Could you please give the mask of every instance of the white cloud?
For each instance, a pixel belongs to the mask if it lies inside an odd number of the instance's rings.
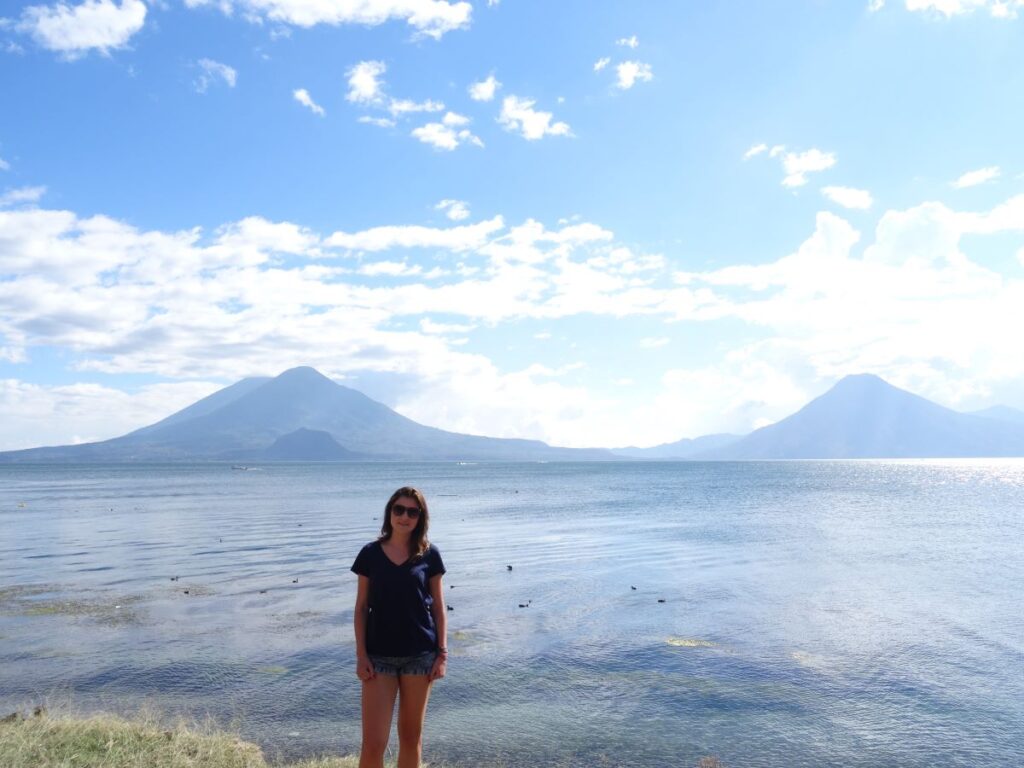
[[[617,75],[616,87],[624,90],[632,88],[638,81],[648,82],[653,79],[653,75],[650,65],[642,62],[634,61],[626,61],[617,65],[616,69]]]
[[[468,324],[437,323],[427,318],[422,318],[420,322],[420,328],[424,333],[435,334],[464,334],[474,330],[475,326]]]
[[[403,277],[416,276],[422,274],[422,268],[418,265],[410,265],[404,261],[400,262],[394,261],[380,261],[362,265],[358,270],[359,274],[370,276],[378,276]]]
[[[7,161],[0,157],[0,171],[5,171],[10,170],[10,165]]]
[[[482,140],[473,134],[469,129],[462,127],[471,122],[466,117],[449,111],[440,122],[430,123],[412,130],[411,135],[423,142],[442,150],[451,151],[463,144],[470,143],[480,147],[484,146]]]
[[[632,49],[636,49],[639,44],[638,39],[636,35],[632,35],[631,37],[627,38],[623,38],[616,40],[616,45],[621,46],[628,47]]]
[[[811,149],[803,152],[787,152],[783,157],[783,165],[786,176],[782,182],[783,186],[792,187],[802,186],[807,183],[807,174],[826,170],[834,166],[836,162],[834,153],[826,152],[816,149]]]
[[[392,20],[405,20],[418,34],[438,39],[447,32],[468,27],[471,21],[472,5],[468,2],[449,2],[444,0],[186,0],[187,7],[213,6],[230,15],[235,8],[242,10],[244,18],[263,19],[304,27],[320,24],[334,25],[353,24],[376,26]]]
[[[501,216],[472,225],[441,229],[418,226],[387,226],[374,228],[355,233],[336,232],[326,239],[324,245],[351,250],[375,252],[398,248],[442,248],[457,252],[484,247],[490,236],[506,227]]]
[[[46,186],[36,186],[34,187],[25,187],[7,190],[0,197],[0,208],[26,203],[37,203],[46,192]]]
[[[835,203],[843,207],[850,209],[868,210],[873,204],[873,199],[869,191],[847,187],[837,186],[826,186],[821,189],[822,194]]]
[[[456,127],[467,125],[471,122],[468,117],[452,112],[447,112],[443,119],[443,123],[447,126]]]
[[[84,383],[47,387],[12,379],[0,379],[0,450],[12,450],[36,446],[88,442],[111,438],[134,430],[163,418],[220,389],[224,385],[200,381],[187,381],[144,386],[133,394],[98,384]]]
[[[639,346],[643,349],[656,349],[667,345],[670,341],[670,339],[666,337],[646,337],[640,339]]]
[[[206,92],[211,83],[220,80],[232,88],[237,84],[237,71],[228,65],[209,59],[205,58],[196,62],[202,71],[194,85],[197,92],[202,93]]]
[[[380,77],[386,72],[387,66],[381,61],[362,61],[350,68],[346,73],[348,78],[349,90],[346,96],[347,101],[362,104],[376,104],[382,102],[383,90],[383,83]]]
[[[766,144],[761,143],[756,145],[751,146],[744,154],[744,160],[746,160],[765,152],[768,148]]]
[[[444,211],[446,215],[450,220],[457,221],[465,220],[471,215],[467,203],[463,201],[450,199],[444,199],[435,206],[435,210]]]
[[[598,72],[606,68],[611,61],[610,57],[604,57],[599,59],[594,63],[593,68],[594,72]]]
[[[111,50],[125,47],[132,36],[141,30],[145,21],[147,10],[146,5],[140,0],[121,0],[120,6],[111,0],[86,0],[79,5],[71,6],[61,2],[51,6],[29,6],[23,10],[17,29],[32,36],[39,45],[47,49],[59,52],[69,59],[78,58],[95,49],[107,56]]]
[[[535,101],[514,96],[508,96],[503,101],[502,108],[498,121],[506,130],[519,132],[522,137],[528,140],[538,140],[546,135],[557,136],[572,136],[570,125],[564,122],[552,122],[553,113],[534,110]]]
[[[446,108],[443,103],[431,100],[427,100],[423,102],[417,102],[406,99],[391,99],[388,106],[388,110],[393,117],[399,117],[405,114],[424,112],[437,112],[442,111]]]
[[[952,183],[953,187],[959,189],[968,188],[986,183],[999,177],[1000,171],[999,166],[992,166],[964,173]]]
[[[868,5],[868,12],[874,13],[880,11],[884,6],[886,0],[869,0]]]
[[[357,121],[361,123],[374,125],[379,127],[388,128],[394,127],[397,123],[395,121],[388,118],[365,116],[357,117]]]
[[[773,145],[769,151],[769,157],[774,158],[780,155],[785,149],[785,145]]]
[[[906,7],[909,11],[928,12],[948,18],[971,13],[981,9],[988,9],[993,18],[1016,18],[1019,9],[1024,8],[1024,0],[906,0]]]
[[[497,90],[501,88],[501,84],[492,73],[485,80],[472,83],[467,90],[472,100],[487,102],[491,101],[495,96]]]
[[[254,215],[218,229],[215,242],[204,250],[204,258],[213,263],[240,266],[253,266],[267,263],[273,254],[286,254],[319,257],[320,237],[308,230],[288,222],[273,222]]]
[[[301,104],[310,109],[313,113],[322,117],[326,114],[322,107],[315,103],[307,90],[303,88],[300,88],[293,91],[293,98]]]

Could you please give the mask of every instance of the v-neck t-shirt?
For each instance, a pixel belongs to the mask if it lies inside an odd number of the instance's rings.
[[[366,652],[371,655],[388,656],[411,656],[437,649],[437,634],[432,612],[433,599],[430,593],[430,578],[447,572],[438,549],[432,545],[421,555],[397,565],[388,558],[378,540],[363,546],[351,568],[354,573],[369,578],[369,609],[366,630]]]

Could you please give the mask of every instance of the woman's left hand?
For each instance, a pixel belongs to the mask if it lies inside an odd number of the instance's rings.
[[[431,671],[429,675],[429,680],[432,681],[440,679],[444,677],[446,673],[446,669],[447,655],[438,654]]]

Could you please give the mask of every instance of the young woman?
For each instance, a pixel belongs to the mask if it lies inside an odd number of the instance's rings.
[[[389,736],[396,697],[399,702],[398,726],[399,746],[397,768],[419,768],[422,749],[422,729],[432,681],[445,677],[448,652],[446,640],[446,612],[441,583],[445,568],[439,552],[427,539],[429,516],[426,500],[420,491],[408,486],[396,490],[387,503],[380,537],[362,548],[351,569],[359,576],[354,620],[356,647],[356,674],[362,681],[362,746],[359,768],[382,768]]]

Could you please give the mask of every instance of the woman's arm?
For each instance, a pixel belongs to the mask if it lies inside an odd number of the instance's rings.
[[[430,681],[445,677],[446,665],[448,656],[447,641],[447,612],[443,594],[442,575],[438,574],[430,579],[430,591],[432,599],[432,611],[437,635],[438,655],[429,677]]]
[[[356,674],[363,681],[373,679],[376,675],[374,667],[368,656],[365,644],[368,609],[369,578],[367,576],[359,575],[354,615],[354,626],[356,650]]]

